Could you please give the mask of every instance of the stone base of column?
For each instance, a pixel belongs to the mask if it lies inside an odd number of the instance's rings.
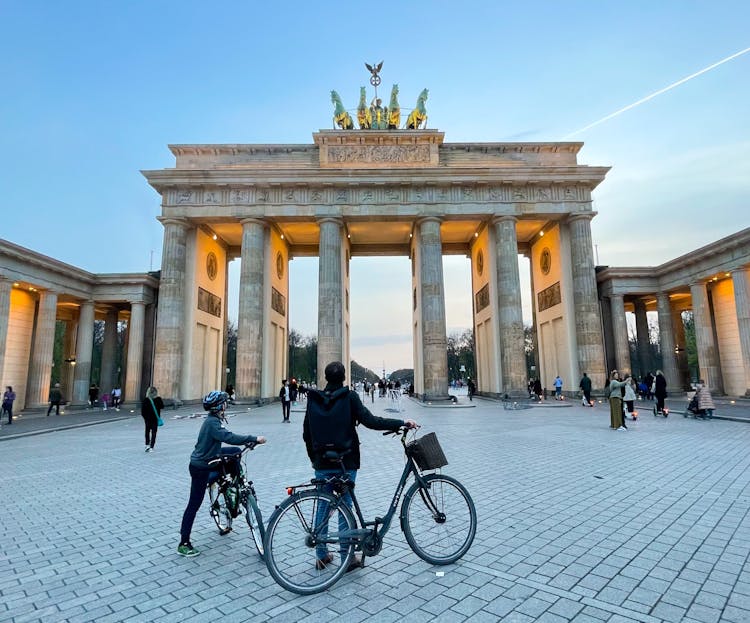
[[[415,397],[422,402],[437,403],[453,403],[457,402],[457,397],[447,394],[434,395],[426,394],[414,394],[414,398]]]

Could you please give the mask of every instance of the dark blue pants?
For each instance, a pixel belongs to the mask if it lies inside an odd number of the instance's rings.
[[[209,468],[203,468],[190,464],[189,469],[191,477],[191,485],[190,494],[187,506],[184,512],[181,524],[181,543],[189,542],[192,529],[196,514],[202,504],[208,484],[218,477],[218,472],[214,471]],[[237,454],[241,453],[241,449],[237,447],[226,447],[221,450],[221,454]]]

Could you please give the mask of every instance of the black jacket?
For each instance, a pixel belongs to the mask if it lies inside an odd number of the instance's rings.
[[[359,440],[355,426],[360,423],[366,427],[375,430],[395,430],[404,425],[404,421],[399,419],[383,418],[373,415],[362,403],[357,393],[347,390],[340,392],[339,400],[349,400],[351,418],[348,432],[351,440],[351,451],[344,456],[344,467],[349,470],[360,468]],[[305,442],[308,455],[315,469],[332,469],[332,464],[321,461],[321,457],[317,456],[313,450],[309,421],[311,410],[310,394],[308,392],[308,405],[303,424],[303,438]],[[343,388],[342,384],[333,385],[328,384],[322,393],[332,394]]]

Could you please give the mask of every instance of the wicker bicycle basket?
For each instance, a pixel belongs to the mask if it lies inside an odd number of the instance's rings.
[[[409,454],[415,461],[420,470],[424,471],[437,469],[448,464],[447,459],[442,449],[435,433],[429,433],[408,443],[407,448]]]

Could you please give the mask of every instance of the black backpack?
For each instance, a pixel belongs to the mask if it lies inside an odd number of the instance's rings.
[[[308,390],[307,417],[313,451],[317,456],[321,457],[328,451],[332,450],[338,453],[343,453],[351,449],[353,444],[352,427],[352,419],[348,388],[343,387],[331,392]]]

